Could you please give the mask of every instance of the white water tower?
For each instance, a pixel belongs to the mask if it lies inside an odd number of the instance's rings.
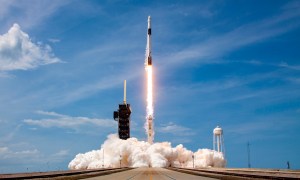
[[[221,127],[217,126],[213,131],[213,149],[218,152],[222,152],[223,154],[224,156],[225,154],[225,149],[224,144],[223,131]]]

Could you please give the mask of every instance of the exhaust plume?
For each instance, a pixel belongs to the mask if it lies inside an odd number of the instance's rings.
[[[126,140],[119,139],[116,134],[110,134],[100,150],[94,150],[82,154],[78,154],[69,164],[69,169],[86,169],[107,168],[128,167],[182,167],[193,168],[193,153],[194,155],[194,164],[195,168],[206,167],[225,167],[226,162],[222,153],[207,149],[200,149],[194,153],[192,151],[185,149],[182,144],[172,147],[170,142],[159,142],[151,144],[144,141],[139,141],[135,138],[130,138]]]
[[[152,75],[153,77],[152,71],[152,67],[153,66],[149,65],[147,67],[146,65],[147,81],[147,96],[146,117],[145,127],[148,138],[148,143],[151,144],[153,143],[154,137],[153,119],[153,115],[154,111],[153,106],[153,86]]]

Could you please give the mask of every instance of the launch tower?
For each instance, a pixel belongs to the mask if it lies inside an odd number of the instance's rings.
[[[131,111],[130,104],[127,104],[126,99],[126,80],[124,80],[124,100],[122,104],[119,104],[119,108],[116,112],[115,110],[113,115],[114,119],[114,120],[118,121],[118,134],[120,139],[124,139],[125,140],[129,138],[130,138],[130,119]]]

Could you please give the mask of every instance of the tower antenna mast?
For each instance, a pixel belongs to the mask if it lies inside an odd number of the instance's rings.
[[[126,80],[124,80],[124,100],[123,101],[125,105],[126,103]]]
[[[250,159],[250,144],[248,141],[247,145],[247,149],[248,159],[248,168],[251,168]]]

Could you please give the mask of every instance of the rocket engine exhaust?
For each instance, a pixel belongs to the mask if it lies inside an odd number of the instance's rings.
[[[146,54],[145,63],[145,67],[147,78],[147,103],[146,112],[147,112],[146,116],[146,120],[145,127],[149,144],[152,144],[154,139],[153,119],[153,83],[152,79],[153,75],[152,66],[151,46],[151,18],[152,17],[148,16],[148,22],[147,37]]]
[[[153,99],[152,88],[152,67],[153,66],[149,65],[146,67],[147,75],[147,104],[146,111],[147,109],[146,122],[146,130],[148,138],[148,143],[151,144],[153,143],[154,137],[153,120]]]

